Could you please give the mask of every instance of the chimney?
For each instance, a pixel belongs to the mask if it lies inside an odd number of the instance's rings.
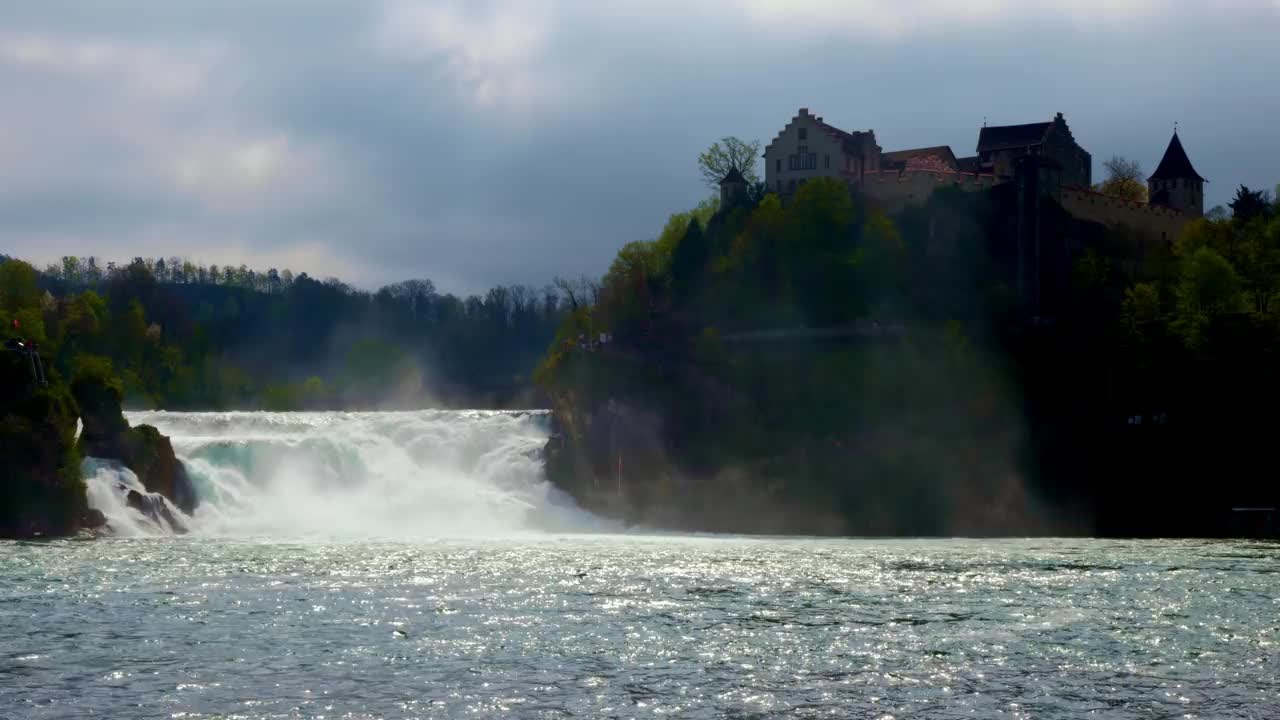
[[[808,108],[802,107],[799,111],[799,115],[802,116],[807,116],[809,111],[808,112]]]

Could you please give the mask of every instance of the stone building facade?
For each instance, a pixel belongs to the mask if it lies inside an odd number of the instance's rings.
[[[1019,167],[1029,167],[1022,159],[1033,157],[1038,176],[1038,191],[1051,196],[1075,217],[1111,226],[1124,226],[1151,241],[1173,242],[1184,225],[1203,213],[1203,178],[1196,173],[1176,133],[1158,167],[1149,180],[1150,203],[1142,203],[1104,196],[1092,190],[1092,157],[1076,140],[1061,112],[1048,122],[980,128],[975,156],[957,157],[948,145],[885,152],[878,143],[873,130],[843,131],[803,107],[764,149],[765,180],[768,190],[787,198],[811,178],[824,177],[839,179],[887,212],[896,212],[908,206],[924,203],[936,188],[947,186],[975,192],[1018,181]]]
[[[1001,183],[1014,179],[1016,159],[1030,155],[1035,155],[1052,160],[1058,166],[1060,183],[1067,186],[1088,187],[1092,186],[1092,159],[1090,154],[1077,144],[1062,114],[1058,113],[1051,122],[1006,126],[985,126],[980,130],[977,151],[978,171],[993,174]]]
[[[810,114],[807,108],[802,108],[766,147],[764,153],[766,184],[769,190],[784,196],[794,193],[797,188],[813,178],[830,177],[842,178],[855,184],[868,173],[879,172],[883,151],[876,141],[874,131],[844,131],[824,122],[822,117]]]
[[[1173,242],[1188,223],[1203,214],[1203,179],[1193,167],[1176,133],[1148,184],[1150,202],[1136,202],[1099,193],[1092,186],[1092,156],[1077,143],[1061,112],[1048,122],[980,128],[975,156],[959,157],[946,145],[885,152],[878,144],[873,130],[842,131],[802,107],[765,149],[765,184],[785,200],[811,179],[825,177],[843,181],[869,203],[891,214],[925,202],[938,188],[951,187],[966,191],[994,190],[994,198],[1003,206],[1009,223],[1008,256],[1025,317],[1035,322],[1050,321],[1058,312],[1075,254],[1102,228],[1119,229],[1132,246],[1125,267],[1140,275],[1154,250]]]

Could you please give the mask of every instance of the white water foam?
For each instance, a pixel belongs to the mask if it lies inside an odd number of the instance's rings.
[[[194,484],[200,503],[192,518],[180,517],[195,534],[269,537],[422,538],[603,530],[612,528],[579,508],[544,479],[540,450],[547,440],[548,414],[542,412],[461,411],[419,411],[413,412],[231,413],[128,413],[130,424],[152,424],[171,439]],[[112,531],[122,534],[169,532],[124,503],[121,487],[141,489],[136,477],[123,468],[85,463],[91,505],[106,514]]]
[[[169,535],[185,531],[188,518],[163,495],[149,492],[133,472],[116,462],[87,457],[81,464],[81,471],[86,483],[86,493],[89,506],[102,512],[112,533],[122,536]],[[137,493],[138,507],[131,506],[128,499],[131,492]]]

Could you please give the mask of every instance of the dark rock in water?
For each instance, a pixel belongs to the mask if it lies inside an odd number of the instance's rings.
[[[177,533],[186,533],[188,529],[183,521],[176,517],[165,503],[163,498],[156,495],[145,495],[135,490],[129,489],[126,496],[126,504],[158,524],[166,524]]]
[[[164,495],[186,514],[193,513],[198,499],[185,468],[176,457],[169,439],[152,426],[146,425],[131,428],[123,415],[122,406],[123,393],[118,380],[111,376],[109,368],[91,366],[80,370],[72,383],[72,391],[79,406],[83,428],[80,439],[80,451],[87,456],[119,461],[135,473],[148,491]]]
[[[52,372],[45,386],[33,381],[28,359],[17,353],[0,350],[0,537],[17,538],[69,535],[95,519],[88,507],[75,444],[76,405],[62,379]]]
[[[99,528],[107,524],[107,520],[104,514],[97,509],[89,508],[84,512],[81,522],[81,527],[88,529],[92,529]]]
[[[134,472],[148,490],[165,496],[182,511],[189,515],[194,511],[197,501],[192,484],[184,466],[177,458],[169,438],[161,434],[154,426],[141,425],[116,435],[115,444],[102,449],[119,453],[113,456],[122,462]],[[94,457],[107,457],[94,452],[87,452]]]
[[[126,497],[126,504],[131,508],[143,513],[147,513],[147,504],[143,495],[136,490],[128,490]]]

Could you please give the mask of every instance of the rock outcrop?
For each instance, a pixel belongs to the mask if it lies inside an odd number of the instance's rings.
[[[79,474],[79,456],[75,447],[76,405],[64,382],[54,375],[43,386],[33,378],[26,358],[16,353],[0,350],[0,537],[13,538],[64,536],[85,528],[100,526],[106,520],[87,506],[84,483]]]
[[[765,533],[839,534],[845,531],[844,519],[826,502],[788,492],[787,469],[796,465],[789,448],[769,447],[765,440],[753,459],[716,444],[725,435],[741,437],[734,424],[748,414],[740,393],[691,364],[667,363],[660,378],[650,378],[650,384],[638,385],[629,379],[637,372],[629,365],[618,376],[600,370],[593,386],[584,382],[559,384],[549,389],[553,404],[552,432],[543,455],[548,478],[590,512],[631,525],[686,531]],[[609,360],[600,358],[596,371]]]
[[[145,495],[137,491],[120,486],[122,490],[126,490],[126,501],[127,505],[160,525],[166,525],[176,533],[183,534],[188,531],[186,523],[173,513],[163,497],[156,494],[149,494]]]
[[[82,425],[79,446],[81,453],[86,456],[118,461],[133,471],[149,492],[162,494],[184,513],[191,514],[196,507],[197,498],[186,470],[175,454],[169,439],[152,426],[130,427],[122,412],[123,395],[119,382],[111,375],[109,367],[87,364],[76,372],[71,389],[79,408]]]

